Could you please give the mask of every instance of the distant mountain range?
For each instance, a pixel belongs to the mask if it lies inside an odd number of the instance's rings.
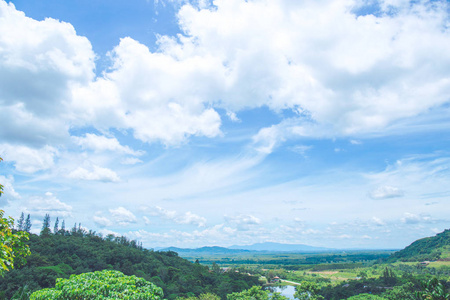
[[[253,251],[260,251],[281,252],[314,252],[331,251],[336,249],[325,248],[323,247],[318,247],[310,246],[302,244],[287,244],[268,242],[263,243],[257,243],[255,244],[242,246],[236,245],[227,248],[232,249],[239,249]]]
[[[173,251],[179,253],[194,253],[221,254],[236,254],[246,252],[251,252],[247,250],[237,249],[231,249],[223,247],[213,246],[212,247],[190,248],[183,248],[171,247],[158,249],[161,251]]]
[[[162,248],[158,248],[155,250],[168,251],[173,251],[179,253],[191,253],[226,254],[248,253],[251,252],[289,252],[306,253],[317,252],[334,251],[337,249],[333,249],[321,247],[315,247],[302,244],[287,244],[267,242],[265,243],[258,243],[250,245],[236,245],[228,247],[220,247],[216,246],[212,247],[190,248],[180,248],[174,247]]]

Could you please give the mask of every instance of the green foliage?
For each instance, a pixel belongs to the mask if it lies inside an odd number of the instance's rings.
[[[410,282],[409,282],[400,286],[396,286],[391,289],[392,290],[387,290],[383,295],[384,298],[389,300],[406,299],[413,299],[416,289],[416,287]]]
[[[442,253],[450,244],[450,230],[445,230],[444,232],[440,233],[433,237],[429,237],[417,240],[410,245],[404,249],[394,253],[389,257],[388,261],[417,261],[432,260],[436,260],[440,258]]]
[[[415,298],[413,299],[422,300],[445,300],[450,299],[450,295],[447,289],[437,278],[433,278],[423,285],[423,290],[415,293]]]
[[[13,231],[14,224],[14,220],[10,217],[6,218],[3,217],[4,211],[0,209],[0,275],[3,275],[5,271],[8,271],[14,268],[16,264],[20,264],[25,262],[25,257],[30,254],[29,248],[25,243],[28,239],[28,233],[21,231],[17,232]]]
[[[221,300],[221,299],[218,295],[210,293],[202,293],[204,294],[200,294],[197,298],[196,296],[183,297],[179,297],[175,300]]]
[[[58,279],[55,288],[51,289],[45,289],[35,292],[30,296],[30,300],[73,300],[82,299],[86,300],[90,299],[109,300],[117,299],[138,300],[159,300],[163,298],[163,293],[162,289],[151,283],[141,278],[134,276],[127,276],[118,271],[107,270],[103,271],[99,271],[77,275],[73,275],[68,279]]]
[[[167,298],[171,300],[177,297],[185,297],[191,294],[197,296],[201,294],[213,293],[225,300],[227,294],[244,290],[258,284],[258,277],[234,272],[211,272],[207,267],[200,264],[194,264],[180,257],[174,252],[160,252],[144,249],[134,241],[130,241],[124,237],[108,236],[102,239],[93,232],[88,232],[78,228],[73,234],[61,228],[58,233],[41,236],[30,234],[29,244],[31,251],[27,264],[10,272],[5,273],[5,277],[0,282],[0,291],[4,291],[8,299],[26,282],[33,291],[40,289],[54,287],[57,278],[69,278],[70,275],[110,269],[118,270],[126,275],[135,275],[153,283],[162,288]]]
[[[279,293],[270,293],[269,291],[263,290],[262,290],[260,286],[253,286],[253,287],[247,290],[245,290],[241,292],[237,292],[227,295],[227,300],[288,300],[288,298],[283,296]]]
[[[370,294],[364,293],[365,294],[361,294],[347,298],[347,300],[385,300],[385,298],[378,296]],[[407,299],[405,298],[396,298],[399,299]]]
[[[320,286],[313,282],[307,281],[302,281],[300,285],[296,286],[296,291],[294,295],[295,298],[302,300],[320,300],[325,298],[320,295],[318,295],[318,291],[320,290]]]

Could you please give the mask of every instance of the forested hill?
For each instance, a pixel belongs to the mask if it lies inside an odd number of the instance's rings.
[[[106,269],[112,269],[120,271],[127,275],[136,275],[154,283],[163,288],[165,299],[173,299],[177,296],[185,296],[209,292],[214,293],[225,299],[226,294],[247,289],[254,285],[258,285],[258,278],[236,272],[221,273],[216,267],[215,272],[211,271],[205,266],[187,261],[171,251],[161,252],[144,249],[134,242],[122,237],[109,236],[103,238],[91,233],[61,231],[57,234],[47,233],[39,236],[31,234],[29,244],[31,252],[26,265],[6,273],[0,281],[0,299],[10,299],[13,293],[25,285],[33,290],[54,286],[56,278],[67,278],[72,274],[77,274]]]
[[[429,260],[427,261],[442,259],[450,259],[450,230],[445,230],[445,231],[436,235],[436,236],[419,239],[408,246],[404,249],[394,253],[388,258],[388,261],[422,261]]]

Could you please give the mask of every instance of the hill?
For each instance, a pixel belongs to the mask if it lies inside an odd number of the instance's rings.
[[[240,246],[236,245],[229,247],[229,249],[238,249],[254,251],[259,251],[280,252],[302,252],[307,253],[316,252],[331,251],[334,249],[330,249],[321,247],[315,247],[302,244],[287,244],[268,242],[263,243],[258,243],[244,246]]]
[[[135,242],[122,237],[116,237],[109,235],[104,239],[91,232],[87,233],[82,230],[75,232],[61,231],[57,234],[48,233],[40,236],[31,234],[29,244],[31,252],[26,265],[6,273],[0,281],[0,299],[10,299],[13,293],[26,285],[28,289],[35,290],[54,286],[57,278],[67,278],[72,274],[77,274],[108,269],[120,271],[126,275],[135,275],[153,283],[162,288],[166,299],[174,299],[178,296],[198,295],[206,292],[214,293],[225,299],[227,294],[247,289],[254,285],[258,285],[258,278],[235,272],[222,273],[210,271],[208,267],[189,261],[180,257],[174,251],[155,251],[144,249]]]
[[[445,230],[445,231],[436,235],[432,237],[428,237],[417,240],[402,250],[396,252],[391,255],[387,260],[391,262],[398,261],[427,261],[443,259],[450,259],[450,230]]]

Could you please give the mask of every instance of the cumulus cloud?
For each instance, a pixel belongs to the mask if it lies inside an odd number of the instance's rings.
[[[94,78],[94,54],[90,43],[86,38],[77,35],[72,25],[49,18],[39,21],[26,17],[24,13],[16,10],[14,4],[0,1],[0,107],[1,120],[6,121],[5,126],[0,126],[0,137],[7,142],[19,142],[37,147],[41,147],[50,141],[59,142],[67,138],[69,125],[64,118],[68,118],[69,106],[72,91],[75,86],[86,84]]]
[[[8,144],[0,144],[0,151],[5,161],[13,161],[16,169],[21,172],[28,173],[33,173],[38,171],[50,169],[54,164],[54,158],[58,155],[58,151],[56,148],[49,146],[45,146],[39,149],[35,149],[24,146],[17,145],[13,146]]]
[[[113,224],[108,218],[100,216],[94,216],[93,219],[94,223],[99,226],[101,227],[105,227],[110,226]]]
[[[193,212],[187,212],[183,214],[180,214],[175,211],[173,211],[167,210],[158,206],[153,209],[152,215],[159,216],[172,221],[178,224],[182,224],[193,225],[200,227],[204,227],[206,224],[206,220],[205,218],[192,213]]]
[[[72,137],[75,143],[82,147],[83,149],[87,149],[92,150],[97,152],[106,151],[110,151],[132,155],[139,156],[145,153],[142,151],[135,151],[126,146],[121,145],[117,139],[113,137],[114,138],[109,138],[104,136],[100,136],[95,134],[86,133],[84,137]]]
[[[219,135],[221,122],[219,114],[213,109],[207,106],[205,98],[212,88],[203,83],[210,76],[218,62],[210,61],[199,58],[191,57],[181,60],[167,54],[150,52],[146,46],[130,38],[123,38],[120,43],[111,53],[111,57],[113,64],[112,70],[88,86],[78,90],[74,94],[76,98],[75,107],[80,111],[86,112],[87,121],[99,128],[106,128],[111,127],[132,129],[135,137],[145,142],[161,141],[167,145],[176,145],[182,143],[191,135],[198,135],[212,137]]]
[[[232,216],[224,216],[226,223],[241,230],[248,230],[253,226],[261,224],[261,220],[253,215],[241,214],[242,215]]]
[[[0,204],[2,200],[7,200],[5,201],[20,199],[21,197],[19,193],[15,191],[14,186],[13,188],[14,181],[14,177],[12,176],[7,176],[7,177],[0,175],[0,182],[3,186],[3,192],[2,197],[0,199]]]
[[[48,214],[55,217],[70,217],[72,214],[72,206],[69,205],[61,201],[51,192],[47,192],[44,196],[34,196],[29,199],[24,205],[24,212],[30,214],[34,216],[44,216]]]
[[[433,220],[430,216],[426,215],[419,215],[411,213],[406,212],[401,220],[403,223],[408,224],[430,223],[433,222]]]
[[[91,181],[114,182],[120,181],[119,176],[113,171],[107,168],[103,168],[95,165],[93,165],[90,171],[82,167],[79,167],[68,174],[68,178],[77,179]]]
[[[390,186],[381,186],[375,189],[370,192],[369,191],[369,196],[373,199],[385,199],[392,198],[401,197],[405,194],[404,193],[403,191],[396,187]]]
[[[134,214],[130,211],[123,207],[119,207],[116,209],[110,209],[109,211],[111,214],[115,222],[122,226],[126,226],[132,223],[136,223],[137,219]]]

